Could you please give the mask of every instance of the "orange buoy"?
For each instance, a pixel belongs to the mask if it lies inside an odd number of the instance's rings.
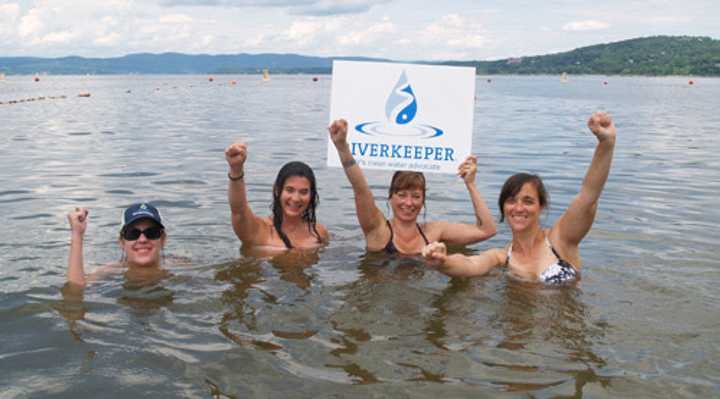
[[[92,95],[88,92],[82,92],[78,94],[78,97],[89,97]]]
[[[211,75],[208,79],[209,82],[213,82],[214,80],[214,79]]]
[[[230,83],[231,85],[235,85],[238,83],[234,80],[231,80]]]

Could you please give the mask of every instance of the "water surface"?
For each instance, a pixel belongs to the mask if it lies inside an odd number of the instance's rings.
[[[330,77],[274,76],[265,84],[256,76],[172,76],[44,77],[10,76],[0,86],[0,213],[6,227],[0,245],[0,318],[3,336],[0,346],[0,397],[101,397],[479,397],[707,397],[720,395],[720,306],[717,238],[720,234],[718,141],[720,80],[673,78],[572,77],[566,85],[552,77],[478,77],[473,151],[479,157],[478,187],[497,215],[496,198],[505,178],[519,170],[542,174],[551,195],[550,226],[577,192],[596,143],[584,124],[592,110],[611,111],[619,131],[613,167],[593,229],[583,243],[583,280],[576,286],[549,290],[507,279],[500,270],[482,278],[450,280],[414,259],[367,255],[355,217],[351,190],[341,170],[325,168]],[[320,187],[319,220],[329,226],[333,242],[319,253],[262,259],[243,256],[230,226],[224,148],[235,139],[250,143],[246,174],[251,205],[257,214],[268,215],[274,174],[285,161],[300,159],[315,167]],[[65,214],[76,205],[91,209],[84,257],[90,266],[119,260],[117,237],[121,209],[137,200],[151,200],[162,210],[169,234],[167,257],[192,259],[189,266],[171,267],[173,276],[152,285],[136,285],[117,274],[88,287],[82,301],[64,300],[59,291],[64,283],[69,236]],[[472,221],[472,208],[463,184],[454,176],[429,174],[427,220]],[[368,178],[383,211],[390,172],[367,171]],[[504,224],[494,239],[462,249],[468,253],[506,244],[511,235]]]

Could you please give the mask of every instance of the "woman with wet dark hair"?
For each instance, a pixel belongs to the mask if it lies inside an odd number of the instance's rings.
[[[225,149],[225,156],[229,166],[228,200],[230,205],[232,225],[235,232],[244,245],[279,249],[306,248],[318,247],[328,241],[328,230],[316,221],[315,211],[319,201],[315,176],[311,168],[302,162],[289,162],[280,169],[273,187],[272,217],[258,217],[252,211],[248,203],[244,175],[244,165],[247,158],[247,145],[243,143],[234,143]]]
[[[549,201],[547,192],[539,176],[525,173],[518,173],[507,179],[501,191],[498,203],[501,215],[500,221],[506,220],[512,232],[512,241],[504,248],[491,249],[474,256],[458,254],[448,255],[445,245],[441,243],[433,243],[423,248],[423,255],[442,272],[451,276],[474,276],[483,275],[498,266],[506,266],[510,275],[520,279],[551,284],[559,284],[577,280],[581,264],[579,245],[592,226],[597,210],[599,198],[609,174],[616,137],[616,129],[609,114],[597,112],[588,119],[588,127],[598,140],[594,155],[579,192],[567,209],[550,229],[544,229],[540,223],[540,216],[548,207]]]
[[[397,254],[410,255],[419,254],[424,246],[434,241],[439,241],[462,245],[478,242],[492,237],[497,231],[491,212],[477,189],[475,178],[477,169],[475,156],[470,156],[458,167],[458,174],[463,180],[470,195],[476,218],[474,224],[456,223],[437,221],[418,223],[418,215],[425,209],[426,183],[423,173],[410,171],[398,171],[394,173],[388,193],[388,201],[392,211],[392,217],[388,220],[375,203],[373,196],[363,172],[353,157],[347,139],[347,122],[342,119],[333,122],[329,128],[330,138],[335,146],[346,175],[353,188],[357,215],[369,251],[382,251],[389,254]]]

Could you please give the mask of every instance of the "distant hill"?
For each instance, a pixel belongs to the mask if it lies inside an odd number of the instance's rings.
[[[560,74],[564,72],[571,74],[636,75],[664,76],[675,75],[720,76],[720,41],[708,37],[670,36],[658,36],[633,39],[612,43],[589,46],[562,53],[538,56],[512,58],[495,61],[455,62],[446,62],[441,64],[476,66],[478,74]]]
[[[590,46],[555,54],[512,58],[494,61],[477,61],[417,62],[431,64],[475,66],[478,74],[558,74],[565,72],[572,74],[637,75],[665,76],[670,75],[720,76],[720,41],[708,37],[668,36],[656,36]],[[7,74],[33,74],[38,73],[61,74],[190,74],[259,73],[266,67],[274,73],[331,73],[332,60],[392,61],[390,60],[359,57],[318,57],[289,54],[192,55],[176,53],[150,54],[145,53],[113,58],[86,58],[73,56],[60,58],[12,57],[0,57],[0,72]]]
[[[113,58],[86,58],[74,56],[59,58],[14,57],[0,57],[0,72],[7,74],[34,74],[38,73],[59,74],[186,74],[261,73],[266,67],[275,73],[330,73],[333,59],[344,60],[354,60],[391,61],[384,59],[374,59],[362,57],[338,57],[332,58],[308,56],[293,54],[246,54],[224,55],[193,55],[177,53],[167,53],[157,54],[142,53]]]

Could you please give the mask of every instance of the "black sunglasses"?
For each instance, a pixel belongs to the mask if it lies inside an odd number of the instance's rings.
[[[156,240],[162,237],[163,233],[163,228],[157,226],[153,226],[143,230],[134,227],[126,229],[122,232],[122,238],[129,241],[134,241],[139,239],[140,235],[144,234],[147,239],[152,240]]]

